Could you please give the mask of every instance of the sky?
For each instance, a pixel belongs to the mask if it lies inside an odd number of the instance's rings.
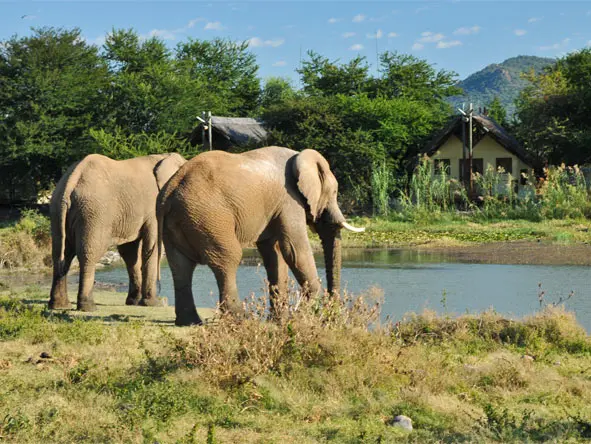
[[[250,47],[257,57],[260,77],[278,76],[290,78],[297,87],[299,77],[295,70],[306,57],[307,51],[312,50],[330,59],[345,62],[359,55],[366,57],[374,74],[378,53],[389,51],[411,54],[426,60],[437,68],[454,71],[462,79],[492,63],[499,63],[510,57],[521,55],[558,57],[591,44],[591,1],[473,1],[452,0],[430,1],[293,1],[245,1],[231,2],[211,0],[160,1],[138,0],[130,1],[108,0],[97,1],[75,0],[56,1],[0,0],[0,41],[12,37],[30,35],[32,27],[80,28],[85,39],[90,43],[101,45],[111,29],[132,28],[144,37],[158,36],[172,48],[187,38],[208,39],[218,37],[250,42]]]

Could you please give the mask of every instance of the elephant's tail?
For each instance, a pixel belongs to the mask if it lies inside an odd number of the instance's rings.
[[[159,194],[157,200],[156,212],[157,214],[158,238],[157,237],[158,253],[158,271],[157,276],[158,290],[160,293],[161,283],[161,262],[163,254],[163,231],[164,219],[165,215],[168,211],[167,197],[169,187],[165,185],[165,186]]]
[[[54,239],[54,248],[57,248],[60,267],[59,265],[60,273],[65,263],[65,252],[67,225],[67,214],[71,207],[71,196],[81,176],[83,168],[81,164],[83,161],[72,166],[69,174],[66,172],[67,179],[64,185],[61,195],[55,204],[58,208],[54,207],[55,227],[52,231],[54,233],[59,233],[58,239]]]

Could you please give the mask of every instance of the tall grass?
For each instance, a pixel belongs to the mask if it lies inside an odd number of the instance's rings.
[[[390,209],[389,197],[393,183],[393,178],[391,173],[384,160],[384,162],[374,164],[372,169],[371,184],[371,189],[374,215],[384,216],[388,216]]]
[[[424,156],[420,161],[410,179],[395,191],[399,197],[400,209],[398,216],[405,220],[428,222],[446,217],[453,218],[458,215],[458,210],[468,210],[471,217],[477,220],[525,219],[531,221],[554,219],[577,219],[591,216],[591,196],[583,174],[579,167],[567,167],[563,165],[544,169],[545,177],[536,180],[532,175],[522,178],[517,178],[501,169],[497,170],[489,166],[483,174],[476,173],[474,177],[476,197],[470,200],[463,184],[449,176],[444,168],[434,171],[434,162]],[[526,179],[526,185],[521,185],[517,193],[517,183],[522,179]]]
[[[25,210],[21,212],[21,219],[14,226],[4,229],[0,236],[0,269],[6,268],[11,269],[23,267],[34,267],[47,266],[51,265],[51,244],[50,223],[49,218],[45,217],[35,210]]]

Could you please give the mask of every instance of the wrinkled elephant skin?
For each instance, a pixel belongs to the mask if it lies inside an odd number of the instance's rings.
[[[218,284],[221,309],[240,316],[244,312],[238,297],[236,274],[244,246],[255,243],[262,257],[268,276],[271,298],[270,305],[272,317],[280,317],[286,302],[288,273],[289,267],[307,296],[318,294],[321,288],[307,232],[307,224],[319,234],[325,251],[328,291],[340,292],[340,230],[346,223],[337,203],[337,182],[326,160],[315,150],[305,150],[300,153],[283,147],[267,147],[239,154],[213,151],[201,154],[186,163],[161,191],[158,197],[157,212],[160,232],[174,280],[176,320],[177,325],[197,324],[201,323],[195,309],[191,287],[193,271],[197,264],[206,264],[212,269]]]
[[[49,303],[51,309],[71,308],[67,293],[67,274],[74,256],[78,258],[80,269],[77,309],[91,312],[95,307],[92,295],[96,263],[112,245],[116,245],[127,267],[130,280],[127,305],[157,305],[156,283],[158,268],[157,244],[158,232],[155,207],[158,192],[186,160],[178,154],[151,155],[127,160],[117,161],[101,155],[94,154],[86,157],[68,170],[58,183],[51,199],[50,209],[52,240],[53,280]]]

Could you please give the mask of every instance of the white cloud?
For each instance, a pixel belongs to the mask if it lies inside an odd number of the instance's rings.
[[[342,34],[342,37],[345,38],[350,38],[356,35],[356,33],[354,32],[346,32]]]
[[[395,32],[389,32],[388,35],[389,38],[393,38],[398,36],[399,35]]]
[[[555,50],[559,50],[565,48],[570,42],[570,38],[566,38],[561,41],[562,42],[555,43],[551,45],[545,46],[540,46],[539,49],[543,51]]]
[[[264,40],[258,37],[254,37],[250,39],[249,38],[248,43],[250,47],[277,47],[282,45],[285,41],[284,39],[272,39]]]
[[[359,14],[355,16],[354,16],[352,20],[353,22],[357,23],[365,21],[366,17],[364,14]]]
[[[283,67],[287,65],[287,62],[283,60],[281,60],[272,64],[273,67]]]
[[[421,33],[421,37],[418,41],[418,42],[423,43],[432,43],[437,42],[444,39],[445,35],[441,33],[433,33],[428,31],[426,32]]]
[[[455,35],[467,35],[476,34],[481,30],[480,26],[474,25],[476,26],[468,27],[461,27],[457,29],[452,33]]]
[[[420,13],[422,12],[431,9],[427,6],[422,6],[424,7],[420,7],[415,10],[415,13]]]
[[[424,44],[416,42],[412,45],[412,50],[422,50],[424,48]]]
[[[534,23],[542,20],[544,18],[542,17],[532,17],[528,19],[528,23]]]
[[[209,22],[205,25],[204,30],[222,30],[226,28],[218,21],[214,22]]]
[[[366,37],[370,39],[381,39],[383,36],[383,31],[380,29],[378,29],[374,35],[374,33],[370,34],[367,34]]]
[[[335,18],[333,17],[328,19],[328,23],[333,24],[338,22],[342,20],[339,18]]]
[[[199,18],[192,19],[188,22],[187,27],[188,28],[193,28],[198,22],[202,22],[206,20],[203,18],[197,17]]]
[[[153,29],[148,33],[147,37],[150,38],[155,37],[159,38],[163,40],[173,40],[175,39],[175,35],[174,31],[170,31],[165,29]]]
[[[348,49],[355,51],[359,51],[363,49],[364,48],[363,45],[359,44],[354,44]]]
[[[587,46],[591,46],[591,41],[590,39],[587,43]]]
[[[462,45],[462,42],[458,40],[454,40],[450,41],[439,41],[436,46],[436,48],[441,49],[445,49],[453,47]]]
[[[520,37],[526,34],[527,32],[526,30],[520,29],[516,29],[515,31],[514,29],[514,34],[519,37]]]
[[[34,20],[38,18],[38,16],[36,15],[30,15],[29,14],[21,16],[21,19],[26,20]]]

